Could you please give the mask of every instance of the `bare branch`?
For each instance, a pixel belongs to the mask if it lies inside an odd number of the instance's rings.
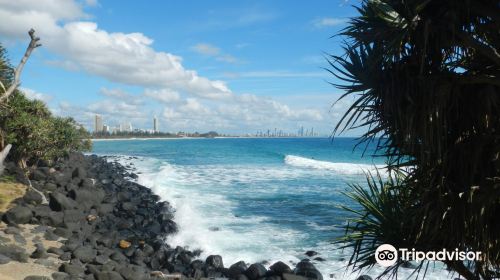
[[[35,31],[34,29],[30,29],[28,33],[31,39],[29,44],[24,55],[19,64],[16,68],[14,74],[14,81],[0,98],[0,102],[3,102],[8,99],[9,96],[17,89],[20,84],[20,76],[25,64],[30,56],[33,50],[42,45],[39,43],[40,39],[40,38],[35,36]]]

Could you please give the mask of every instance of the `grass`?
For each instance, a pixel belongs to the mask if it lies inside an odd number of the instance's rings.
[[[11,204],[14,200],[23,196],[27,190],[27,186],[19,183],[16,183],[14,177],[8,176],[2,176],[0,179],[0,212],[4,212],[9,209]]]

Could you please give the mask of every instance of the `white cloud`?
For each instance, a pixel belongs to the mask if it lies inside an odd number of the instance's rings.
[[[28,99],[35,100],[35,99],[38,100],[42,101],[46,103],[50,102],[53,98],[51,95],[46,94],[38,92],[32,89],[26,88],[20,88],[20,89],[25,95]]]
[[[65,0],[49,0],[45,1],[25,0],[14,1],[0,0],[0,35],[13,39],[21,39],[23,43],[27,40],[27,29],[34,27],[45,49],[59,56],[57,60],[46,61],[46,63],[74,71],[79,70],[101,77],[118,84],[135,86],[144,89],[143,94],[132,94],[117,88],[101,88],[100,93],[105,99],[86,105],[73,105],[69,103],[61,102],[56,110],[63,115],[74,116],[78,121],[91,125],[95,114],[103,115],[107,123],[118,123],[128,120],[135,124],[148,123],[153,114],[161,112],[164,119],[176,121],[167,123],[171,128],[216,129],[234,129],[280,127],[295,125],[299,122],[316,122],[324,119],[324,113],[314,108],[294,108],[278,101],[249,94],[234,94],[222,80],[213,80],[199,76],[196,71],[185,69],[182,63],[182,58],[167,52],[158,51],[153,48],[153,40],[142,33],[132,33],[110,32],[102,29],[94,22],[79,20],[89,18],[83,11],[80,2]],[[252,78],[281,77],[319,77],[325,73],[301,73],[286,71],[262,71],[256,72],[237,73],[237,77]],[[205,44],[199,44],[192,48],[201,54],[211,56],[217,60],[231,63],[238,62],[238,59],[224,52],[216,46]],[[241,23],[247,23],[269,20],[270,16],[259,16],[247,15]],[[159,101],[161,105],[144,102],[144,97]],[[32,96],[45,97],[33,91]],[[86,5],[93,5],[94,1],[85,1]]]
[[[143,95],[166,104],[172,103],[176,102],[180,100],[180,96],[178,92],[167,89],[154,90],[150,89],[146,89],[143,94]]]
[[[93,7],[99,6],[99,4],[98,0],[85,0],[85,4],[88,6]]]
[[[230,63],[236,63],[240,61],[235,57],[231,55],[223,53],[220,48],[210,44],[206,43],[199,43],[191,47],[191,50],[202,55],[213,57],[217,60],[220,61]]]
[[[192,50],[200,54],[212,56],[215,56],[219,54],[220,53],[220,49],[217,47],[210,44],[204,43],[199,43],[191,47]]]
[[[276,70],[274,71],[254,71],[235,73],[237,72],[229,72],[222,74],[226,78],[287,78],[308,77],[327,77],[327,71],[321,72],[294,72],[288,71]]]
[[[151,46],[154,41],[141,33],[111,33],[98,28],[97,24],[93,22],[72,21],[61,25],[60,21],[86,17],[79,5],[73,1],[58,1],[54,0],[46,2],[30,0],[13,1],[0,0],[0,34],[12,38],[27,38],[26,32],[33,26],[41,38],[42,44],[50,50],[64,57],[63,66],[71,62],[72,68],[79,67],[90,73],[118,83],[148,87],[157,87],[183,91],[202,98],[219,99],[230,97],[231,92],[223,81],[213,81],[198,75],[194,70],[188,70],[183,67],[181,58],[169,53],[155,51]]]
[[[312,24],[317,28],[329,27],[341,25],[345,24],[347,21],[347,19],[345,18],[336,18],[327,17],[323,18],[319,18],[312,21]]]

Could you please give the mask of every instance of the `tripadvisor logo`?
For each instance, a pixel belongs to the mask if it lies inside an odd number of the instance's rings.
[[[376,249],[375,256],[376,262],[380,265],[386,267],[394,265],[397,261],[399,256],[402,261],[472,261],[481,260],[481,251],[468,251],[468,252],[456,250],[450,251],[445,249],[438,251],[430,251],[426,252],[422,251],[416,251],[415,249],[399,248],[399,251],[393,246],[389,244],[383,244]]]

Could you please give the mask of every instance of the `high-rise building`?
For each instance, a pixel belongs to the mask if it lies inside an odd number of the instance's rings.
[[[153,132],[155,133],[159,132],[158,121],[157,117],[155,116],[154,115],[153,122]]]
[[[121,124],[120,123],[119,130],[121,132],[131,132],[133,130],[132,127],[132,126],[130,122],[126,122]]]
[[[102,132],[103,130],[103,123],[102,116],[98,115],[95,115],[95,121],[94,132]]]

